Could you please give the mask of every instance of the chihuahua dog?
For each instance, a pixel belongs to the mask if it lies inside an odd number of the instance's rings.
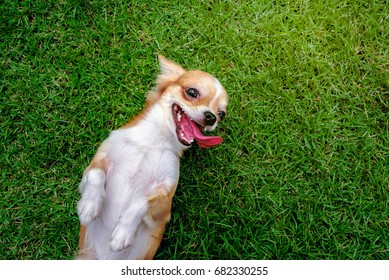
[[[160,68],[161,72],[156,81],[156,89],[148,94],[145,109],[127,124],[115,131],[103,142],[90,164],[86,169],[79,187],[82,195],[77,208],[81,226],[78,259],[152,259],[159,247],[166,224],[169,221],[173,197],[179,180],[179,159],[183,152],[195,142],[201,147],[210,148],[222,142],[221,137],[203,135],[202,131],[213,131],[225,115],[228,98],[225,89],[218,80],[209,74],[198,70],[187,71],[179,65],[159,55]]]

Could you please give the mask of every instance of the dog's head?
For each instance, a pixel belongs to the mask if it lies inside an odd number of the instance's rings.
[[[178,141],[185,146],[190,146],[195,140],[199,146],[206,148],[212,147],[222,142],[221,137],[215,136],[205,136],[200,130],[211,131],[215,129],[217,125],[225,116],[228,99],[226,91],[219,81],[214,77],[207,73],[197,70],[191,71],[187,71],[179,65],[171,61],[160,55],[159,58],[161,72],[157,79],[157,84],[156,91],[150,94],[147,101],[153,103],[158,101],[169,111],[171,123],[176,132]]]

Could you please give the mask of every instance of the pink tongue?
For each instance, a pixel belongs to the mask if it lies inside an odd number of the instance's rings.
[[[218,136],[206,136],[202,134],[199,128],[195,122],[191,121],[188,123],[190,123],[193,133],[193,135],[198,145],[203,148],[210,148],[218,144],[222,143],[222,138]]]

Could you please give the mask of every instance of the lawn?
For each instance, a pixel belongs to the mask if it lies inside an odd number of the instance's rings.
[[[181,178],[174,201],[172,217],[156,259],[389,259],[389,13],[387,1],[354,0],[230,1],[5,1],[0,3],[0,222],[0,259],[72,259],[76,254],[79,225],[75,206],[80,197],[77,188],[83,172],[101,143],[109,134],[142,109],[147,91],[154,86],[158,68],[157,54],[162,54],[189,69],[202,69],[218,77],[227,90],[230,98],[227,116],[215,133],[223,137],[223,144],[208,150],[194,147],[185,153],[181,161]]]

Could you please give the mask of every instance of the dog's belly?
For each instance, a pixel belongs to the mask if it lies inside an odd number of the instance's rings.
[[[143,150],[127,142],[120,145],[116,145],[107,153],[108,165],[108,169],[105,188],[105,195],[100,215],[90,224],[88,231],[88,238],[94,248],[99,258],[123,259],[131,253],[131,247],[125,249],[121,251],[111,252],[109,245],[111,235],[120,218],[121,214],[132,204],[136,203],[141,200],[150,195],[159,187],[173,186],[177,185],[179,173],[179,161],[176,155],[168,150],[153,149]]]
[[[106,182],[106,196],[105,200],[106,204],[112,204],[112,208],[120,209],[121,207],[125,207],[134,200],[142,196],[147,196],[152,195],[155,190],[162,185],[167,186],[172,186],[177,184],[179,175],[179,160],[175,154],[168,150],[158,149],[143,149],[128,143],[128,144],[113,148],[107,156],[109,165]]]

